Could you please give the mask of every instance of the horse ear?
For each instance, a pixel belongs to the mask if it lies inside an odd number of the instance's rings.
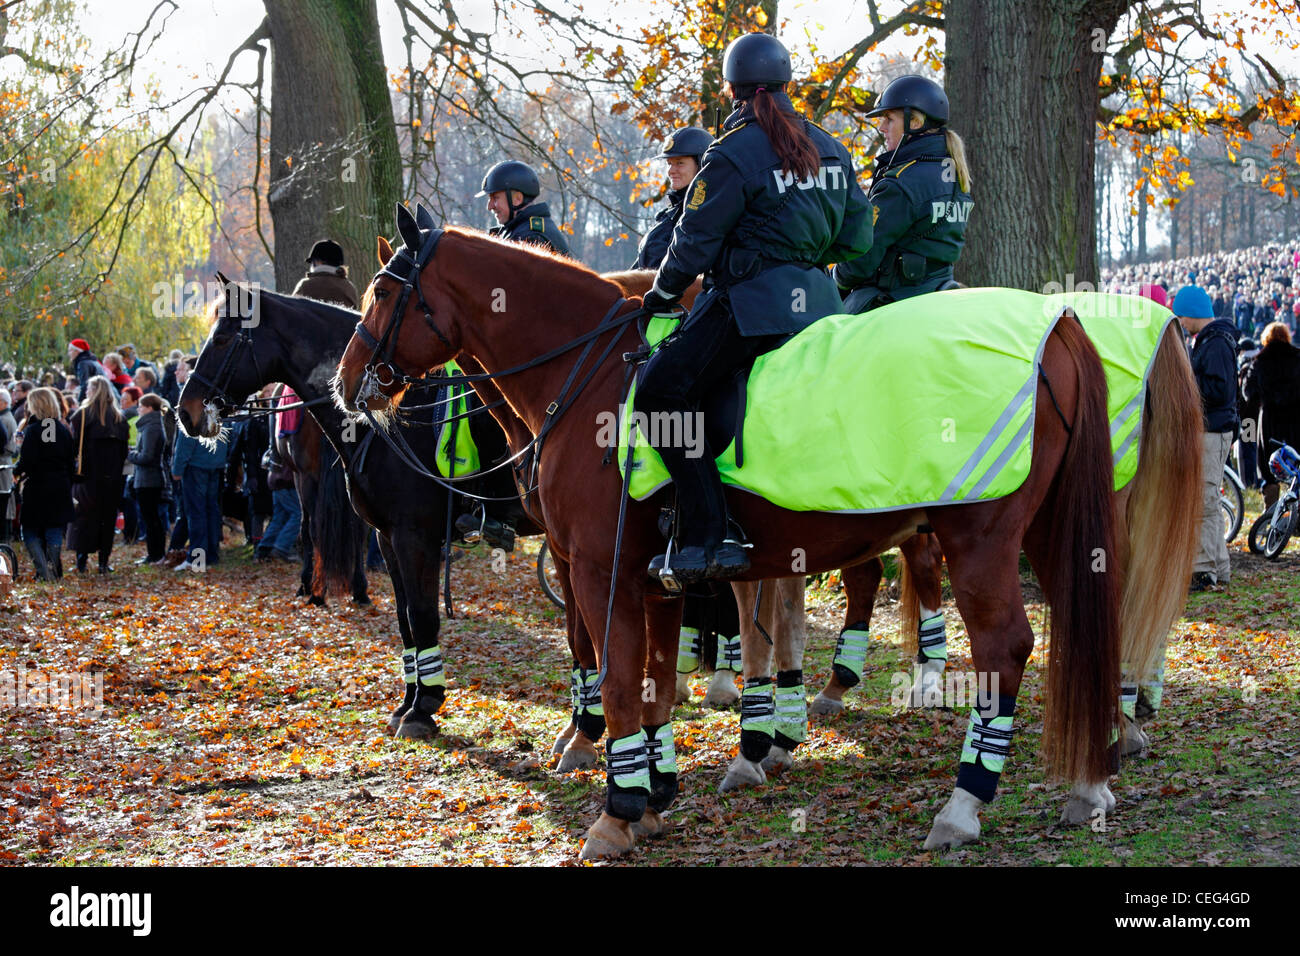
[[[421,203],[417,202],[415,219],[418,226],[421,230],[430,230],[436,228],[432,213]]]
[[[396,222],[399,234],[404,244],[411,249],[418,249],[421,244],[420,228],[407,207],[399,202],[396,206]]]
[[[379,236],[377,239],[377,254],[378,260],[381,266],[386,266],[394,253],[391,245],[385,237]]]

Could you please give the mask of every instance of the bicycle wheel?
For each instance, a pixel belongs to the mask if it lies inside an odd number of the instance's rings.
[[[1264,551],[1265,534],[1271,523],[1274,505],[1266,507],[1253,524],[1248,535],[1248,546],[1252,553],[1262,555]]]
[[[1274,510],[1273,518],[1268,527],[1263,542],[1263,553],[1266,558],[1275,559],[1285,548],[1295,528],[1297,513],[1297,499],[1285,497],[1280,499]]]
[[[9,573],[15,582],[18,580],[17,556],[15,550],[7,543],[0,543],[0,555],[3,555]]]
[[[1226,512],[1225,523],[1225,542],[1231,543],[1240,531],[1244,516],[1244,498],[1241,486],[1229,478],[1225,472],[1220,491],[1220,506]]]
[[[558,608],[565,609],[565,603],[562,588],[550,554],[548,539],[544,538],[537,559],[537,573],[540,585],[544,593]]]

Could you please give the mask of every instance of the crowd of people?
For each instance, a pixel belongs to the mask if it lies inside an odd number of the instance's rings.
[[[226,440],[210,444],[190,437],[178,428],[174,408],[197,358],[175,349],[159,364],[142,359],[128,342],[99,358],[85,339],[74,339],[68,346],[66,367],[45,370],[38,381],[0,376],[0,544],[21,538],[38,579],[51,580],[63,577],[63,552],[73,553],[77,572],[101,574],[113,573],[110,557],[116,542],[145,544],[145,553],[135,563],[196,570],[220,564],[225,515],[242,521],[246,544],[255,547],[259,559],[295,561],[301,516],[290,466],[272,452],[270,424],[264,415],[233,423]]]

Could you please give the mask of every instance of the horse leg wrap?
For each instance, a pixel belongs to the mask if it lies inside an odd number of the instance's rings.
[[[946,661],[947,656],[945,624],[943,613],[939,612],[921,620],[918,626],[918,662],[923,663],[927,661]]]
[[[728,637],[718,633],[717,638],[717,649],[715,665],[715,670],[729,670],[740,674],[743,670],[742,662],[741,639],[739,635]]]
[[[439,687],[445,687],[446,683],[440,646],[436,644],[418,652],[416,656],[416,667],[419,683],[422,688]]]
[[[599,669],[580,669],[575,672],[577,680],[577,703],[574,714],[574,722],[578,730],[594,743],[604,734],[606,726],[600,689],[595,685],[599,675]]]
[[[778,671],[776,680],[775,703],[775,725],[774,740],[775,744],[790,752],[806,739],[807,725],[807,714],[806,695],[801,670]]]
[[[409,709],[416,699],[418,691],[416,661],[416,650],[412,648],[403,650],[401,657],[404,688],[403,707]]]
[[[688,674],[694,672],[699,667],[700,643],[700,634],[698,628],[682,626],[680,630],[676,670],[680,674]]]
[[[642,730],[617,740],[608,739],[606,743],[607,777],[607,791],[606,812],[617,818],[631,822],[640,820],[646,810],[650,789],[650,779],[646,738]]]
[[[1135,710],[1137,720],[1144,721],[1152,719],[1161,706],[1162,701],[1165,670],[1165,661],[1162,655],[1155,673],[1151,679],[1140,684]]]
[[[642,726],[646,742],[650,786],[649,807],[661,813],[670,806],[677,793],[677,767],[671,722],[660,725]]]
[[[1131,720],[1135,719],[1136,708],[1138,697],[1138,685],[1122,678],[1120,694],[1120,706],[1122,713]]]
[[[869,632],[867,622],[856,622],[841,631],[837,640],[833,663],[833,672],[838,683],[847,688],[855,686],[860,682],[869,644]]]
[[[776,718],[772,681],[770,677],[745,679],[741,697],[741,753],[748,761],[759,762],[766,757],[774,741]]]
[[[996,715],[983,715],[976,706],[971,709],[970,720],[963,744],[956,786],[965,790],[984,802],[992,801],[1009,750],[1012,734],[1015,697],[999,694]]]

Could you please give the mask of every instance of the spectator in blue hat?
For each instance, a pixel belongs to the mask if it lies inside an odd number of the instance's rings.
[[[1194,564],[1190,591],[1198,592],[1229,583],[1230,569],[1219,506],[1219,491],[1224,466],[1239,426],[1237,407],[1236,331],[1232,322],[1224,318],[1215,318],[1210,297],[1204,289],[1190,284],[1180,289],[1173,299],[1172,310],[1184,330],[1194,338],[1190,360],[1203,402],[1202,521],[1199,550]]]

